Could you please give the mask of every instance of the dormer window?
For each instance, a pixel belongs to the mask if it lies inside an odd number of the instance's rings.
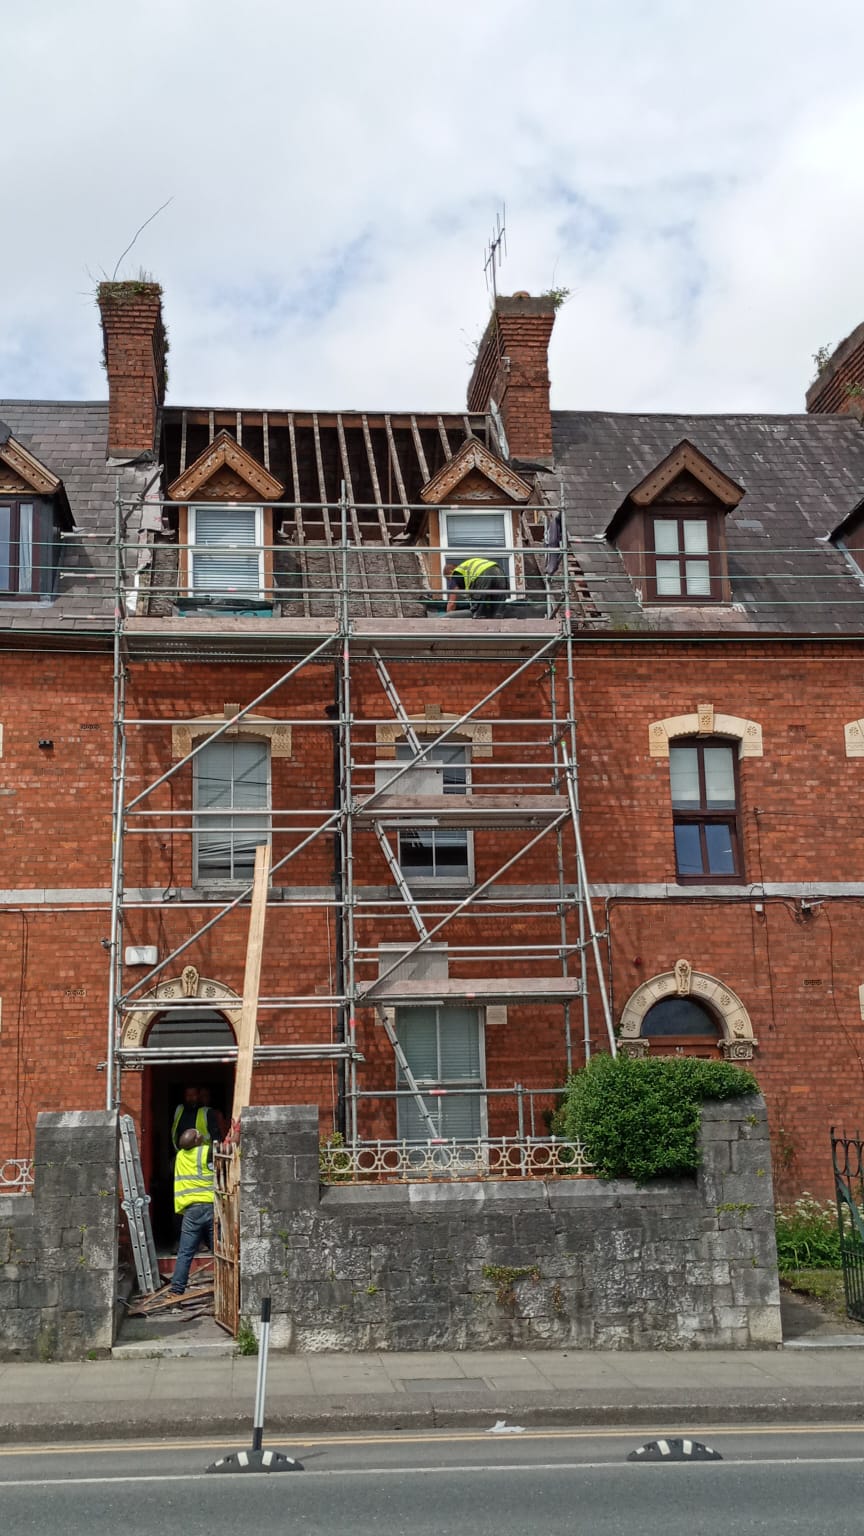
[[[633,487],[607,529],[607,536],[617,545],[632,581],[645,604],[701,605],[731,600],[732,593],[727,570],[725,515],[740,502],[744,492],[692,444],[684,440],[647,476]]]
[[[235,598],[240,605],[270,602],[273,589],[273,507],[265,504],[280,501],[284,487],[225,430],[219,432],[209,446],[168,488],[168,500],[180,504],[178,522],[179,542],[185,553],[181,585],[191,605],[216,601],[223,612]]]
[[[62,482],[22,444],[13,438],[7,426],[0,421],[0,601],[45,599],[53,595],[57,580],[61,528],[71,529],[72,521]]]

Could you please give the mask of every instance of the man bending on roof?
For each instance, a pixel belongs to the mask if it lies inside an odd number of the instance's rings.
[[[447,613],[455,611],[460,591],[466,591],[469,597],[471,617],[489,619],[501,617],[509,590],[506,576],[499,565],[493,560],[479,556],[466,558],[457,563],[449,562],[445,567],[444,573],[449,589]]]

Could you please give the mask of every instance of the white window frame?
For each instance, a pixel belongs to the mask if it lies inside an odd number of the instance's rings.
[[[521,559],[517,560],[514,550],[517,541],[514,515],[511,508],[477,508],[470,506],[453,506],[439,509],[439,534],[442,547],[440,557],[442,589],[447,591],[447,580],[443,573],[445,565],[458,556],[462,558],[485,557],[479,549],[466,549],[463,544],[454,543],[449,539],[448,520],[451,514],[481,518],[504,518],[507,553],[495,553],[495,545],[490,545],[485,558],[495,558],[502,568],[507,579],[509,591],[508,601],[512,600],[521,588]]]
[[[487,1068],[485,1042],[485,1009],[481,1006],[468,1005],[477,1016],[479,1075],[479,1081],[476,1085],[479,1096],[480,1115],[479,1120],[480,1128],[479,1135],[484,1140],[488,1138],[488,1101],[485,1095],[487,1084]],[[431,1089],[446,1085],[439,1079],[434,1080],[417,1078],[416,1082],[422,1096],[426,1097]],[[402,1136],[399,1124],[402,1104],[414,1103],[413,1099],[397,1099],[397,1137],[401,1140],[411,1140]],[[397,1038],[401,1014],[409,1016],[413,1010],[409,1005],[395,1008],[395,1026]],[[394,1061],[395,1075],[394,1087],[398,1090],[407,1089],[407,1084],[400,1080],[399,1062]],[[448,1080],[447,1086],[469,1087],[474,1085],[464,1080]],[[435,1008],[436,1014],[447,1011],[448,1004],[430,1004],[425,1006]],[[424,1135],[417,1140],[421,1142],[429,1138]],[[467,1005],[453,1004],[452,1006],[462,1008]],[[435,1100],[431,1107],[434,1114]]]
[[[193,835],[193,885],[213,887],[239,887],[249,884],[250,876],[218,875],[199,870],[199,834],[207,830],[207,824],[210,818],[206,816],[198,822],[199,808],[196,804],[197,777],[200,765],[205,756],[206,747],[193,760],[192,817]],[[238,743],[261,745],[265,748],[266,766],[265,788],[266,792],[266,806],[262,808],[262,818],[267,820],[267,844],[272,847],[272,752],[269,740],[248,734],[238,738]],[[232,809],[226,809],[220,813],[229,816],[233,814]]]
[[[222,597],[229,601],[233,597],[259,601],[265,599],[264,526],[264,507],[245,503],[205,503],[190,503],[187,508],[187,585],[190,596],[203,596]],[[212,588],[196,585],[194,556],[199,552],[213,553],[222,548],[227,552],[236,551],[248,554],[254,549],[258,554],[258,589],[239,589],[234,592],[221,588]],[[255,517],[255,536],[253,545],[229,546],[197,545],[197,515],[199,511],[223,511],[234,514],[238,511],[252,512]]]
[[[428,890],[450,886],[461,889],[469,889],[475,884],[474,850],[473,830],[469,828],[462,828],[466,838],[466,865],[464,873],[451,873],[432,875],[417,875],[402,865],[402,850],[401,837],[403,832],[410,832],[410,826],[398,829],[396,838],[397,856],[405,879],[411,889]],[[470,794],[472,785],[472,745],[470,741],[452,739],[443,745],[457,746],[465,750],[465,795]],[[400,758],[397,751],[395,762],[379,763],[375,768],[391,775],[406,766],[404,759]],[[396,783],[394,794],[411,795],[407,786],[411,776],[410,767]],[[418,774],[429,768],[448,766],[435,762],[431,753],[416,765]],[[418,809],[418,822],[422,825],[425,819],[422,810]],[[446,830],[446,826],[428,829],[433,831]],[[405,746],[404,738],[397,746]],[[380,782],[376,772],[376,787]]]

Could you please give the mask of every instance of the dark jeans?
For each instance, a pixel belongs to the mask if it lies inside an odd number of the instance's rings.
[[[179,1245],[174,1274],[171,1283],[171,1290],[179,1295],[185,1291],[193,1259],[202,1240],[206,1242],[208,1250],[213,1250],[213,1203],[198,1203],[188,1206],[184,1211]]]
[[[509,592],[507,577],[499,570],[481,573],[469,590],[472,618],[492,619],[500,617],[504,613],[505,602]]]

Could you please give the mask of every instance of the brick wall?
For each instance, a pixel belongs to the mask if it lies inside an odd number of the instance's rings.
[[[864,1034],[857,988],[864,982],[860,940],[862,898],[835,892],[806,914],[799,894],[819,898],[821,883],[861,881],[863,841],[857,812],[864,761],[845,757],[843,725],[862,714],[855,643],[675,643],[622,639],[578,642],[576,664],[584,835],[590,879],[616,893],[595,903],[596,920],[612,934],[611,990],[616,1021],[633,990],[683,957],[735,990],[748,1010],[759,1042],[753,1066],[769,1100],[780,1189],[832,1192],[828,1125],[861,1122]],[[110,881],[110,667],[107,657],[7,655],[2,701],[0,903],[0,1156],[30,1156],[37,1111],[102,1106],[106,1047],[108,896]],[[668,761],[648,754],[648,726],[658,718],[690,713],[702,702],[762,725],[764,756],[741,761],[741,828],[746,893],[699,897],[675,883]],[[307,1009],[262,1012],[261,1038],[270,1043],[331,1039],[337,1021],[314,997],[335,990],[336,920],[321,906],[273,902],[268,911],[262,994],[309,993]],[[250,699],[279,674],[274,667],[168,663],[134,668],[128,713],[145,718],[221,715],[226,702]],[[207,913],[187,906],[191,876],[190,839],[129,839],[127,887],[186,892],[165,908],[127,911],[124,943],[174,948]],[[549,1087],[564,1080],[565,1058],[561,1008],[525,1004],[485,1031],[489,1087]],[[409,713],[422,715],[427,704],[458,714],[505,673],[500,665],[393,663],[393,677]],[[273,763],[275,803],[328,810],[332,803],[331,727],[311,723],[294,727],[293,755]],[[272,1065],[255,1070],[254,1098],[316,1103],[332,1125],[337,1072],[329,1067]],[[198,942],[179,960],[241,992],[248,916],[239,910]],[[514,917],[504,926],[493,912],[455,920],[442,935],[453,945],[558,942],[558,918]],[[325,722],[333,672],[322,666],[304,673],[263,708],[272,716]],[[358,772],[374,762],[374,725],[388,710],[371,667],[359,664],[353,680]],[[490,711],[494,738],[520,730],[494,722],[548,710],[548,680],[537,666],[502,694]],[[129,788],[134,793],[172,763],[169,726],[130,731]],[[358,1015],[363,1089],[395,1088],[393,1054],[371,1011]],[[330,889],[335,851],[328,836],[286,867],[284,885]],[[477,831],[474,840],[477,879],[482,879],[527,840],[524,833]],[[505,877],[510,885],[555,888],[554,839],[548,839]],[[389,889],[389,876],[372,834],[359,833],[356,847],[358,884],[379,897]],[[357,923],[357,944],[373,952],[382,941],[413,943],[411,922],[368,916]],[[189,810],[192,777],[187,767],[154,797],[155,806]],[[365,1135],[393,1135],[393,1101],[377,1100],[363,1108]],[[490,1108],[492,1133],[515,1129],[513,1099]],[[124,1108],[141,1113],[141,1077],[124,1076]],[[592,1047],[603,1049],[606,1029],[595,996],[590,1017]],[[495,974],[519,974],[524,961],[494,954]],[[451,974],[482,976],[485,965],[451,958]],[[574,1060],[581,1060],[582,1007],[573,1008]],[[771,882],[791,882],[793,894],[764,895]],[[567,879],[573,880],[573,850],[566,840]],[[536,734],[518,750],[540,754]],[[287,842],[275,833],[277,858]]]

